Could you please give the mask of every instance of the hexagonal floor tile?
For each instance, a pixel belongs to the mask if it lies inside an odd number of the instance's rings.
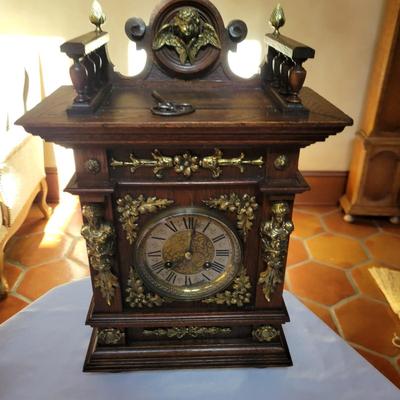
[[[4,300],[0,301],[0,324],[5,321],[28,305],[28,303],[12,295],[8,295]]]
[[[354,281],[359,289],[361,293],[377,300],[386,301],[385,297],[373,278],[369,271],[370,267],[380,267],[380,265],[376,263],[371,263],[370,263],[357,267],[353,270],[351,272]]]
[[[354,295],[354,291],[344,272],[338,269],[312,262],[289,269],[287,272],[289,279],[292,292],[302,298],[309,299],[325,305],[332,305],[347,297]]]
[[[331,206],[315,206],[309,205],[311,206],[301,205],[297,206],[295,203],[295,210],[302,211],[304,211],[308,213],[312,213],[318,215],[324,215],[333,211],[337,210],[337,207]]]
[[[320,262],[335,265],[345,269],[350,268],[368,259],[368,257],[358,241],[354,239],[329,234],[325,234],[314,238],[306,240],[313,257]]]
[[[343,215],[341,211],[338,211],[322,217],[325,223],[329,229],[336,233],[344,234],[355,237],[363,238],[371,235],[378,232],[378,228],[374,224],[372,220],[357,218],[354,223],[348,223],[343,220]]]
[[[388,360],[383,357],[374,354],[364,350],[356,346],[353,348],[355,348],[360,355],[361,355],[371,364],[391,381],[395,385],[400,388],[400,375],[393,365]]]
[[[23,280],[17,290],[18,293],[32,300],[36,299],[54,287],[75,280],[83,278],[89,275],[89,270],[88,268],[69,260],[63,260],[51,263],[50,263],[33,268],[27,271]]]
[[[382,230],[386,233],[393,234],[400,236],[400,224],[394,224],[390,223],[387,219],[379,219],[378,222],[378,224]]]
[[[293,236],[301,238],[305,238],[313,236],[319,233],[323,232],[319,218],[313,215],[296,210],[294,210],[293,215],[293,221],[295,228],[293,234]]]
[[[28,234],[36,233],[40,233],[44,232],[47,224],[50,221],[44,217],[37,204],[33,204],[28,214],[28,215],[19,229],[14,236],[22,236]]]
[[[333,330],[337,333],[337,328],[333,320],[329,311],[329,307],[325,307],[314,303],[305,299],[301,299],[302,303],[308,308],[322,320]]]
[[[69,216],[68,220],[65,225],[65,232],[73,236],[80,237],[81,235],[81,231],[83,223],[82,215],[81,211],[80,206],[79,206],[74,209],[73,213]]]
[[[400,267],[400,237],[394,235],[383,233],[381,233],[366,240],[366,244],[372,255],[376,259],[388,264],[396,267]]]
[[[295,238],[291,238],[289,244],[288,256],[287,261],[287,265],[288,267],[295,264],[305,261],[309,258],[306,250],[302,241],[302,240],[297,239]]]
[[[73,246],[71,252],[68,253],[67,258],[72,259],[81,263],[87,266],[89,265],[88,262],[88,258],[86,244],[85,240],[83,238],[76,241]]]
[[[373,351],[389,356],[395,356],[399,354],[400,350],[393,346],[392,339],[394,331],[400,332],[400,322],[388,305],[365,298],[360,297],[351,300],[347,303],[339,306],[335,308],[336,316],[339,322],[346,340],[362,346]]]
[[[67,251],[71,244],[72,240],[61,234],[51,233],[40,233],[32,235],[19,237],[10,244],[10,245],[6,252],[6,259],[14,261],[28,267],[40,264],[61,258]]]
[[[4,276],[9,286],[9,289],[12,290],[14,285],[16,282],[19,276],[21,275],[22,271],[21,269],[8,263],[4,263]]]

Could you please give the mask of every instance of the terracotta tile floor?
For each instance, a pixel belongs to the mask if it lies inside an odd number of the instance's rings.
[[[392,345],[391,340],[394,332],[400,333],[400,322],[390,308],[381,292],[372,279],[368,270],[372,266],[383,266],[400,270],[400,226],[389,225],[386,220],[360,219],[353,224],[344,223],[340,210],[332,207],[297,207],[294,213],[295,230],[290,243],[286,284],[286,288],[295,294],[306,306],[346,340],[364,357],[400,388],[400,350]],[[49,221],[44,221],[35,205],[24,224],[7,246],[5,271],[11,290],[7,299],[0,303],[0,323],[4,321],[53,287],[88,275],[87,259],[85,245],[80,235],[82,220],[77,199],[67,195],[60,204],[55,207],[53,215]]]

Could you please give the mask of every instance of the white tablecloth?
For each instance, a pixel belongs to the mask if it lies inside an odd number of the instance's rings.
[[[0,326],[0,400],[78,400],[82,399],[111,400],[215,400],[245,400],[249,399],[298,400],[391,400],[400,400],[400,391],[307,309],[290,293],[284,294],[291,321],[284,328],[294,364],[290,368],[244,369],[216,369],[117,373],[81,373],[82,367],[91,331],[84,323],[91,293],[90,280],[86,279],[55,289]]]

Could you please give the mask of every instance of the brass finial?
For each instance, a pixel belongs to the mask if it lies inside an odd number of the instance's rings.
[[[106,16],[100,4],[97,0],[93,0],[91,12],[89,18],[90,22],[96,26],[96,32],[102,32],[101,25],[105,23],[106,19]]]
[[[273,33],[276,37],[280,35],[279,29],[284,26],[284,25],[286,21],[284,11],[279,2],[278,4],[273,11],[270,18],[270,22],[271,26],[275,29]]]

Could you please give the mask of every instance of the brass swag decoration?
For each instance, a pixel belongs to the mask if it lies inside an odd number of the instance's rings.
[[[169,206],[175,202],[173,200],[163,199],[158,199],[155,197],[150,197],[146,199],[141,195],[134,199],[128,194],[121,198],[117,199],[117,211],[120,215],[119,220],[122,224],[122,228],[126,233],[126,238],[130,244],[133,244],[137,236],[138,225],[137,222],[140,216],[145,214],[154,213]]]
[[[262,285],[264,294],[267,301],[271,301],[271,296],[274,292],[277,285],[283,282],[284,269],[286,256],[288,251],[289,237],[294,228],[293,222],[288,219],[290,210],[289,205],[285,202],[278,202],[273,204],[271,209],[272,213],[272,218],[263,225],[260,232],[262,243],[263,259],[267,266],[266,270],[260,274],[258,284]]]
[[[118,280],[116,276],[111,271],[113,264],[113,260],[115,249],[115,231],[112,224],[103,220],[104,208],[99,205],[85,205],[82,210],[82,214],[86,221],[82,228],[81,233],[86,241],[89,261],[92,268],[97,273],[94,277],[94,286],[99,289],[102,295],[106,300],[108,305],[111,305],[115,292],[115,288],[119,287]]]
[[[162,155],[160,151],[156,149],[151,154],[153,159],[138,159],[132,154],[129,155],[130,161],[119,161],[111,158],[110,166],[114,168],[120,168],[129,167],[132,174],[134,174],[138,168],[147,167],[153,168],[154,175],[159,179],[163,179],[163,171],[169,169],[174,169],[177,174],[182,174],[185,178],[190,178],[193,174],[199,170],[199,167],[210,170],[212,173],[213,178],[219,178],[223,172],[222,167],[237,167],[243,173],[246,165],[261,167],[265,164],[262,156],[254,160],[246,160],[244,153],[240,153],[239,157],[224,160],[222,150],[216,149],[213,155],[204,157],[200,159],[189,152],[171,157]]]
[[[97,342],[101,345],[114,345],[119,344],[124,341],[125,337],[125,333],[122,330],[110,328],[105,328],[107,329],[99,329],[97,335]]]
[[[245,272],[244,267],[240,274],[234,279],[233,284],[231,290],[226,290],[223,292],[219,293],[212,297],[203,300],[201,301],[206,304],[227,305],[229,306],[234,305],[238,307],[242,307],[246,304],[250,303],[251,297],[251,284],[250,279]]]
[[[131,268],[126,291],[127,292],[126,303],[132,308],[151,308],[160,306],[167,301],[157,294],[150,293],[146,292],[143,282],[133,268]]]
[[[186,337],[196,338],[200,338],[216,336],[229,336],[233,330],[231,328],[211,327],[172,327],[172,328],[147,330],[143,330],[143,335],[150,337],[164,337],[171,338],[182,339]]]
[[[203,201],[207,206],[213,209],[218,209],[222,211],[228,211],[237,214],[237,226],[242,237],[245,243],[246,241],[248,232],[252,229],[253,223],[255,217],[254,212],[258,209],[258,205],[256,202],[255,197],[245,194],[241,197],[234,193],[229,194],[231,195],[223,195],[218,198],[207,200],[209,201]]]
[[[260,342],[269,342],[276,338],[280,333],[280,332],[273,327],[268,325],[265,325],[253,330],[252,335],[254,339]]]
[[[245,159],[244,153],[241,153],[239,157],[234,158],[230,159],[224,159],[222,151],[216,147],[214,155],[205,157],[200,161],[200,166],[206,169],[211,170],[213,178],[217,178],[221,176],[222,172],[222,167],[226,167],[228,166],[237,167],[242,174],[245,170],[244,166],[247,165],[256,166],[260,168],[264,165],[263,157],[253,160],[249,160]]]
[[[153,50],[157,51],[166,46],[174,48],[178,55],[182,65],[185,65],[188,60],[190,64],[194,64],[198,53],[201,48],[210,45],[221,50],[221,43],[214,27],[202,19],[198,10],[191,7],[186,7],[181,9],[171,21],[167,24],[163,25],[156,35],[152,45]]]

